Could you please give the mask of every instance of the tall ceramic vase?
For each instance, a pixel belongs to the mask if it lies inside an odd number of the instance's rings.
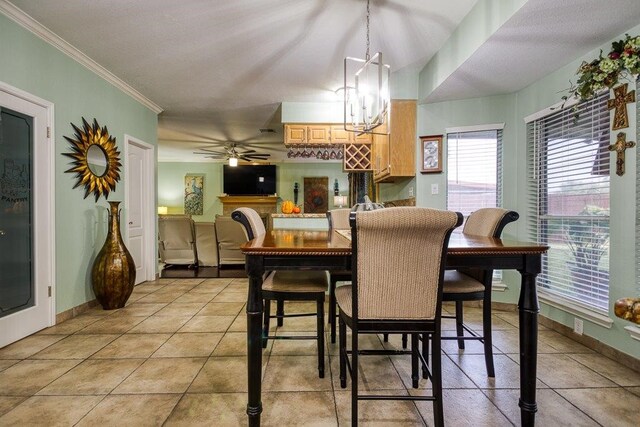
[[[109,201],[110,206],[107,238],[102,248],[95,259],[92,269],[92,285],[97,300],[105,310],[123,308],[132,292],[134,285],[136,270],[133,259],[122,239],[119,222],[120,213],[118,208],[120,201]]]

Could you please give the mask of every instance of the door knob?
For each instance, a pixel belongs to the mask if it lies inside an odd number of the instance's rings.
[[[0,237],[1,237],[5,235],[5,231],[4,230],[0,230]]]

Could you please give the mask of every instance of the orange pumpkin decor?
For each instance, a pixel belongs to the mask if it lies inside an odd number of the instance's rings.
[[[294,206],[295,206],[293,202],[289,200],[282,202],[281,209],[282,213],[286,214],[290,214],[293,212]]]
[[[295,214],[300,214],[301,212],[301,210],[299,206],[294,206],[292,212]]]

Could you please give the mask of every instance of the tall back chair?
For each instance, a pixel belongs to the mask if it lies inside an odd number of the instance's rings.
[[[493,357],[491,326],[491,298],[493,270],[489,269],[465,269],[446,271],[444,284],[443,301],[455,302],[456,337],[446,337],[442,339],[457,339],[459,349],[465,349],[464,341],[469,339],[480,340],[484,345],[484,351],[487,373],[490,378],[495,376]],[[505,225],[517,220],[519,216],[516,212],[499,208],[483,208],[474,212],[467,218],[463,230],[463,234],[471,236],[500,237]],[[463,324],[463,301],[483,300],[483,334],[481,335]],[[465,329],[469,333],[467,337],[464,333]]]
[[[351,271],[348,271],[334,271],[330,272],[329,303],[329,312],[328,314],[331,331],[330,335],[331,343],[336,343],[336,320],[337,316],[336,311],[336,307],[335,290],[338,282],[351,281]],[[349,217],[351,210],[350,208],[340,208],[327,211],[327,216],[329,227],[329,232],[336,230],[346,230],[350,229],[349,221]]]
[[[325,271],[276,271],[266,273],[262,287],[262,295],[264,304],[263,348],[267,345],[268,339],[315,339],[317,343],[319,377],[324,379],[324,300],[327,287],[327,275]],[[280,320],[285,317],[301,317],[304,316],[317,316],[317,334],[313,336],[284,336],[280,334],[273,336],[269,336],[270,318],[276,318]],[[247,238],[251,240],[266,233],[264,225],[258,213],[250,208],[237,208],[231,215],[234,220],[239,222],[244,228]],[[275,317],[270,314],[270,300],[283,301],[287,300],[304,301],[316,301],[316,313],[291,314],[286,315],[278,309]]]
[[[413,207],[402,207],[363,212],[356,212],[351,215],[352,256],[353,280],[352,285],[336,288],[336,297],[339,309],[340,377],[341,387],[346,388],[346,373],[348,369],[352,380],[352,425],[356,425],[358,417],[358,400],[429,400],[434,402],[435,425],[443,426],[443,416],[440,339],[440,324],[443,270],[448,242],[452,230],[462,223],[462,214],[455,212]],[[358,390],[358,355],[395,353],[388,350],[360,351],[358,347],[358,335],[366,333],[407,333],[411,335],[412,380],[414,388],[418,388],[418,362],[421,357],[418,347],[419,334],[423,336],[423,340],[431,339],[433,347],[432,365],[428,376],[432,382],[433,395],[427,396],[359,395]],[[346,349],[346,326],[352,328],[352,341],[351,352]],[[421,361],[426,367],[426,359]]]

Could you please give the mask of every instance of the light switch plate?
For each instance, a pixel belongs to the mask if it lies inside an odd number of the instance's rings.
[[[431,184],[431,194],[434,195],[439,194],[439,185],[437,184]]]

